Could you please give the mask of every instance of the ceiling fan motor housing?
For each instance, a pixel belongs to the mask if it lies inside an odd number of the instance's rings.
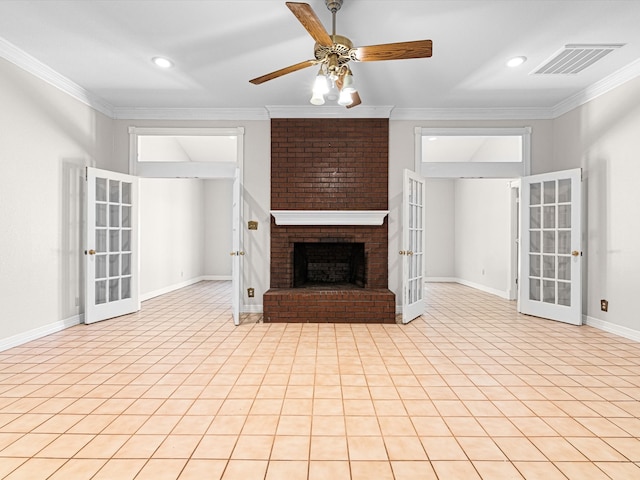
[[[315,44],[314,53],[316,59],[320,62],[330,64],[328,65],[335,64],[335,69],[338,69],[349,62],[351,60],[355,60],[354,54],[352,54],[353,44],[350,39],[341,35],[332,35],[333,45],[328,47],[317,43]]]

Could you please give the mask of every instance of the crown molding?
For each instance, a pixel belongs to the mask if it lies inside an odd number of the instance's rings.
[[[349,109],[339,106],[283,106],[267,105],[266,108],[269,114],[270,118],[390,118],[393,106],[365,106],[361,105],[353,109]]]
[[[137,120],[247,120],[268,120],[269,116],[266,108],[207,108],[203,107],[191,108],[177,108],[115,107],[113,110],[112,118],[116,119]]]
[[[392,120],[530,120],[551,119],[553,114],[552,109],[548,108],[394,108],[391,117]]]
[[[0,57],[4,58],[8,61],[40,79],[66,93],[77,100],[86,105],[109,117],[113,118],[113,110],[112,106],[101,98],[93,94],[61,74],[4,39],[0,37]]]
[[[639,76],[640,76],[640,59],[639,59],[624,67],[605,78],[595,83],[578,93],[569,97],[553,107],[553,118],[556,118],[606,93]]]

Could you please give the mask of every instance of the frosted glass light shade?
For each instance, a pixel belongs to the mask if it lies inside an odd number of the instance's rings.
[[[324,97],[322,94],[314,92],[313,95],[310,100],[310,103],[314,105],[323,105],[325,102]]]
[[[329,92],[329,86],[327,78],[321,71],[316,77],[313,88],[313,92],[314,96],[319,95],[323,95]]]

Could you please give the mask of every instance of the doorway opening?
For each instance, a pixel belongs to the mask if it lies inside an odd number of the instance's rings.
[[[142,284],[141,295],[145,298],[171,291],[202,280],[230,280],[232,284],[232,314],[235,325],[239,324],[242,283],[242,194],[244,142],[244,128],[176,128],[130,127],[130,171],[144,180],[140,195],[144,211],[141,215],[142,268],[149,269],[154,273],[147,275],[143,272],[143,282],[148,281],[152,285]],[[154,191],[153,200],[145,199],[148,191]],[[151,232],[145,235],[143,230],[151,228]]]
[[[426,219],[425,242],[427,282],[455,282],[487,292],[509,300],[515,300],[517,295],[518,258],[517,254],[519,230],[518,225],[517,181],[505,179],[441,179],[427,178],[426,183]]]

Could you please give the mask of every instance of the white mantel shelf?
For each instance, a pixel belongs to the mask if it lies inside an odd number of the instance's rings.
[[[275,219],[276,225],[332,225],[336,226],[343,225],[382,225],[389,212],[388,210],[333,210],[329,211],[325,210],[273,210],[269,212]]]

